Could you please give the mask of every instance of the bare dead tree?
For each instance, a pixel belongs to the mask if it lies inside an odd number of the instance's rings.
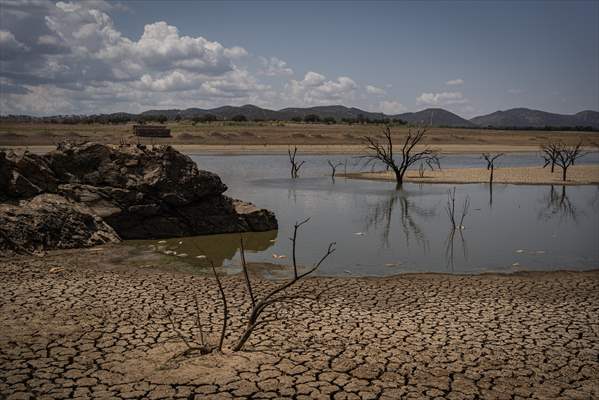
[[[558,142],[549,142],[541,145],[541,152],[544,159],[544,163],[543,168],[548,167],[546,166],[551,165],[551,173],[553,173],[557,160],[558,154],[560,150],[561,144]]]
[[[285,291],[304,278],[316,271],[319,267],[335,250],[335,242],[330,243],[325,253],[318,262],[305,272],[298,273],[297,265],[295,256],[297,241],[297,231],[301,226],[309,221],[309,217],[308,219],[298,222],[294,225],[294,235],[291,239],[293,248],[292,251],[293,255],[292,259],[293,273],[293,278],[289,281],[273,289],[253,305],[251,309],[246,328],[237,343],[233,348],[234,351],[240,351],[255,329],[264,324],[270,322],[275,322],[278,318],[278,312],[274,317],[268,318],[261,318],[264,311],[268,308],[277,304],[288,302],[292,302],[299,299],[310,299],[309,297],[299,294],[285,294]],[[247,265],[243,261],[245,257],[242,257],[242,268],[247,271]],[[248,291],[251,287],[251,283],[248,279]],[[318,298],[312,298],[313,301]]]
[[[557,154],[556,164],[562,169],[562,180],[566,181],[567,174],[567,170],[570,166],[574,165],[577,159],[585,155],[582,151],[582,141],[579,141],[575,146],[569,146],[560,144],[558,153]]]
[[[289,291],[290,288],[317,270],[320,266],[335,250],[335,242],[330,243],[324,255],[310,268],[304,272],[299,273],[296,255],[297,239],[299,228],[311,219],[308,218],[300,222],[295,222],[293,235],[290,239],[292,243],[292,259],[293,277],[288,281],[281,284],[268,292],[260,299],[256,299],[251,282],[245,257],[245,247],[242,236],[240,242],[240,246],[242,266],[246,287],[251,303],[246,327],[232,349],[234,351],[240,351],[256,329],[264,324],[281,320],[281,312],[285,310],[285,305],[292,305],[307,308],[300,300],[306,300],[317,301],[327,289],[323,290],[315,296],[310,296],[305,292]],[[210,266],[216,281],[223,305],[223,321],[217,345],[208,344],[205,340],[199,312],[199,302],[196,295],[196,313],[195,318],[197,327],[199,331],[199,344],[193,341],[179,330],[173,318],[172,311],[165,312],[174,332],[188,348],[177,356],[184,356],[192,353],[204,355],[216,351],[222,351],[229,321],[229,311],[225,292],[213,262],[209,260]],[[271,309],[275,309],[274,314],[269,312],[267,317],[263,317],[264,312]]]
[[[196,318],[196,326],[199,332],[199,341],[193,341],[186,337],[181,331],[177,329],[173,316],[172,310],[165,310],[165,313],[173,330],[186,346],[186,350],[182,352],[179,356],[184,356],[191,353],[198,353],[202,355],[208,354],[216,350],[221,351],[226,333],[229,316],[225,292],[224,291],[222,285],[212,261],[210,261],[211,268],[217,283],[223,305],[223,322],[219,339],[216,347],[207,343],[204,338],[203,328],[201,323],[199,307],[199,303],[197,295],[195,296]]]
[[[399,164],[395,159],[391,130],[388,125],[383,129],[384,140],[381,144],[376,137],[366,136],[363,138],[369,154],[362,157],[367,159],[367,164],[380,162],[384,164],[387,169],[393,170],[398,188],[403,185],[405,172],[414,164],[418,162],[424,162],[432,169],[435,167],[440,168],[440,159],[437,151],[427,147],[421,151],[414,151],[415,146],[421,142],[427,132],[427,128],[423,127],[418,127],[414,130],[409,128],[408,133],[400,150],[401,151]]]
[[[453,230],[460,229],[464,229],[463,221],[468,214],[470,205],[470,199],[467,195],[464,201],[460,218],[458,224],[458,220],[456,217],[456,202],[455,191],[456,191],[455,187],[453,189],[448,191],[448,198],[446,206],[446,211],[449,217]]]
[[[296,161],[297,150],[297,146],[295,146],[293,152],[293,154],[290,148],[288,150],[289,160],[291,164],[291,171],[290,171],[292,180],[293,179],[295,179],[299,177],[299,172],[300,168],[304,165],[305,161],[301,161],[301,162]]]
[[[335,178],[336,170],[339,166],[343,165],[343,163],[339,162],[334,162],[330,160],[327,160],[327,162],[331,168],[332,170],[331,174],[331,178]]]
[[[490,153],[483,153],[482,156],[485,159],[487,163],[487,170],[490,170],[490,181],[488,181],[492,184],[493,183],[494,171],[494,161],[504,155],[504,153],[500,153],[495,155],[491,155]]]

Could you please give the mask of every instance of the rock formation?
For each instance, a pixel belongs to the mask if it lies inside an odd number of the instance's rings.
[[[45,249],[81,247],[123,239],[161,238],[191,235],[271,230],[278,227],[273,212],[257,208],[252,204],[229,198],[223,194],[227,188],[216,174],[198,169],[191,159],[168,146],[123,145],[119,146],[90,143],[76,145],[63,143],[54,151],[42,156],[29,153],[0,152],[0,253],[6,251],[27,252]]]

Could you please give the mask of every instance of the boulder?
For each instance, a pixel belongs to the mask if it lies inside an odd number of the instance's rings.
[[[112,242],[116,242],[120,240],[117,234],[107,223],[80,204],[72,202],[61,196],[53,194],[42,194],[27,200],[23,200],[16,204],[4,203],[0,204],[0,253],[6,254],[17,253],[35,253],[42,252],[47,249],[62,249],[92,246]]]
[[[0,151],[0,200],[10,198],[18,199],[21,198],[28,198],[46,192],[54,192],[57,186],[57,180],[53,172],[44,158],[40,156],[27,152],[20,154],[13,152]]]
[[[93,244],[95,231],[105,232],[104,224],[112,229],[115,236],[125,239],[145,239],[207,234],[270,230],[278,228],[274,213],[223,195],[227,188],[216,174],[198,169],[193,160],[168,146],[123,145],[119,146],[86,143],[82,144],[60,144],[55,151],[42,156],[26,153],[19,155],[0,152],[0,201],[6,201],[0,211],[0,221],[11,221],[11,226],[0,225],[0,235],[7,238],[16,228],[18,219],[23,222],[23,233],[15,244],[25,249],[78,247]],[[94,216],[97,225],[89,223],[89,235],[83,235],[81,240],[67,241],[53,228],[46,231],[58,234],[57,240],[51,240],[43,231],[38,238],[31,236],[37,227],[42,225],[52,227],[51,218],[61,219],[61,213],[70,208],[77,207],[76,217],[66,220],[65,232],[81,230],[83,215]],[[4,239],[4,249],[12,242]],[[28,246],[26,238],[31,239]]]

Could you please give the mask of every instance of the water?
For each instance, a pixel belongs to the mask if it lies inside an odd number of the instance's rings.
[[[347,161],[347,172],[359,170],[358,160],[349,155],[314,155],[297,157],[307,161],[296,180],[289,179],[289,163],[286,155],[252,155],[230,156],[198,155],[192,157],[201,168],[216,172],[229,187],[228,195],[246,200],[275,211],[280,229],[275,232],[245,234],[247,261],[287,265],[291,254],[291,237],[294,222],[310,217],[310,221],[300,229],[298,241],[298,264],[309,265],[318,260],[330,242],[336,242],[336,252],[320,267],[319,274],[354,276],[387,275],[410,272],[474,273],[564,269],[580,270],[597,268],[599,264],[599,186],[555,186],[493,185],[492,192],[487,184],[446,185],[442,184],[405,184],[401,191],[396,191],[394,183],[338,178],[332,181],[327,160]],[[189,255],[186,259],[198,261],[195,256],[202,254],[231,271],[239,270],[239,234],[169,240],[164,246]],[[452,230],[446,210],[448,191],[456,187],[456,211],[460,215],[466,196],[470,202],[469,212],[464,219],[464,229]],[[484,167],[484,161],[474,155],[445,156],[442,167]],[[516,154],[503,157],[499,166],[539,165],[540,159],[536,154]],[[595,153],[580,162],[599,162],[599,156]],[[336,170],[342,173],[346,167],[342,165]]]

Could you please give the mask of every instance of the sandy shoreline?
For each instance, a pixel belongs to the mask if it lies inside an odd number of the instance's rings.
[[[238,145],[234,144],[228,145],[172,144],[174,148],[188,155],[195,154],[217,154],[232,155],[255,154],[287,154],[288,149],[293,146],[287,145]],[[445,144],[447,145],[430,146],[440,150],[444,154],[480,154],[484,152],[499,153],[536,153],[540,150],[538,146],[524,145],[512,145],[490,144],[485,145],[459,144]],[[333,145],[297,145],[299,154],[364,154],[364,145]],[[50,145],[10,145],[1,147],[9,149],[27,150],[37,154],[42,154],[54,150],[56,146]]]
[[[550,168],[543,168],[539,166],[533,167],[496,168],[494,172],[494,183],[503,184],[522,184],[561,185],[578,185],[599,184],[599,163],[589,165],[576,165],[569,168],[566,181],[562,181],[561,169],[556,167],[555,172],[551,173]],[[421,183],[437,183],[452,184],[475,183],[489,183],[490,172],[484,168],[454,168],[431,171],[427,170],[422,178],[417,171],[409,170],[404,178],[406,182]],[[349,178],[358,179],[391,181],[396,181],[393,172],[384,171],[382,172],[370,172],[339,174]]]
[[[494,399],[526,397],[553,398],[596,398],[599,394],[599,339],[596,328],[599,323],[599,272],[557,272],[504,275],[457,276],[433,274],[411,275],[383,278],[319,278],[306,280],[303,289],[309,292],[326,290],[319,303],[304,301],[302,307],[255,333],[242,353],[186,358],[172,358],[186,347],[170,325],[162,310],[172,310],[178,330],[189,337],[196,332],[194,294],[198,296],[201,318],[211,341],[215,340],[223,314],[212,277],[158,269],[142,253],[132,257],[119,246],[111,249],[70,251],[39,258],[0,259],[0,396],[64,398],[254,398],[424,398]],[[248,304],[240,275],[222,278],[232,314],[226,345],[230,345],[243,326],[242,312]],[[272,287],[272,283],[254,278],[256,294]],[[52,267],[64,268],[61,272],[49,273]]]

